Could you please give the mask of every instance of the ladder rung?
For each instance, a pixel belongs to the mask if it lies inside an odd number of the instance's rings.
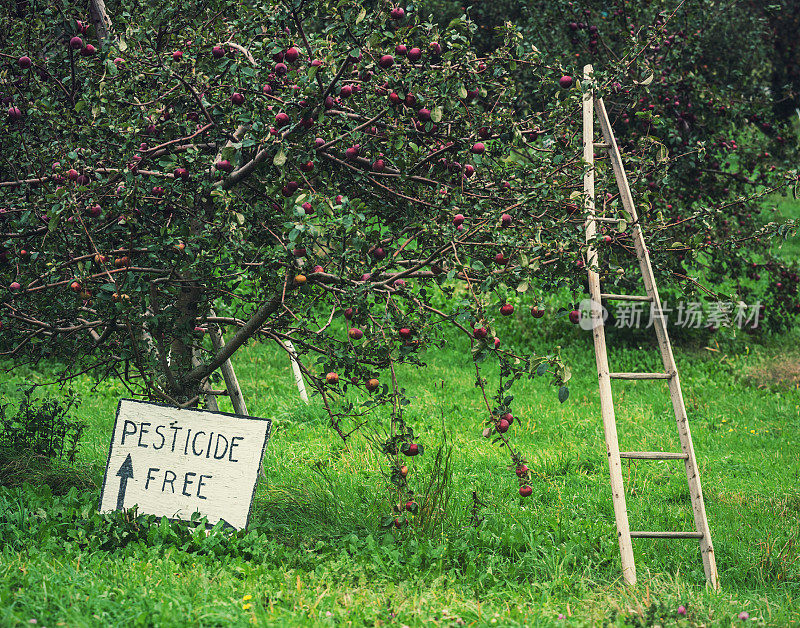
[[[614,300],[637,301],[652,302],[653,298],[645,295],[626,295],[606,293],[601,293],[601,298],[606,299]]]
[[[620,452],[619,457],[629,459],[654,460],[684,460],[688,459],[688,454],[684,453],[662,452]]]
[[[669,373],[609,373],[609,377],[612,379],[637,380],[663,380],[670,379],[674,376]]]
[[[596,217],[589,217],[588,221],[589,220],[594,220],[598,222],[606,223],[611,224],[617,224],[624,219],[619,218],[603,217],[594,216]]]
[[[611,148],[611,144],[604,142],[594,142],[594,147],[598,149],[604,149],[606,150]]]
[[[703,538],[703,533],[699,532],[661,531],[631,531],[630,534],[631,538],[651,538],[674,539],[694,538],[699,539]]]

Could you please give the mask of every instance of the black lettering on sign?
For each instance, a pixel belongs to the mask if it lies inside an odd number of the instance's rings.
[[[121,444],[124,445],[126,436],[133,435],[137,433],[137,427],[135,422],[126,419],[123,426],[123,431],[121,439]],[[129,427],[133,429],[129,432]]]
[[[192,440],[192,453],[197,456],[202,456],[203,453],[203,449],[199,453],[196,449],[195,445],[198,438],[201,434],[205,436],[205,431],[199,430],[201,431],[196,432],[193,439]]]
[[[187,472],[185,475],[183,488],[182,493],[185,496],[191,496],[191,494],[186,491],[187,486],[191,485],[194,481],[189,479],[189,476],[195,477],[197,474],[193,472]]]
[[[184,428],[177,426],[176,427],[176,422],[172,422],[170,425],[170,429],[174,430],[173,431],[173,438],[172,442],[171,451],[174,452],[175,450],[176,441],[178,432]]]
[[[142,422],[140,426],[139,431],[139,437],[138,441],[137,446],[147,448],[146,444],[142,445],[142,438],[145,434],[149,433],[149,430],[145,429],[145,425],[149,427],[152,424],[148,422],[146,423]]]
[[[197,495],[199,499],[207,499],[206,497],[201,495],[200,492],[201,489],[204,485],[204,478],[210,479],[214,476],[208,475],[200,475],[198,482]]]
[[[210,455],[211,451],[211,446],[213,439],[214,433],[213,430],[210,434],[208,442],[206,449],[206,456],[205,454],[206,459],[208,459]]]
[[[219,460],[224,459],[228,449],[229,444],[227,438],[222,434],[218,434],[214,451],[214,459]],[[224,446],[220,454],[220,440],[224,441]]]
[[[155,433],[161,438],[161,442],[159,446],[156,446],[154,443],[152,446],[154,450],[159,450],[164,447],[165,441],[165,437],[161,430],[166,427],[162,425],[158,425],[155,429]]]
[[[153,475],[152,477],[152,472],[158,472],[160,468],[154,468],[150,467],[148,471],[147,478],[145,486],[145,490],[147,490],[149,486],[149,482],[156,479]]]
[[[162,492],[164,492],[166,484],[169,483],[171,488],[171,492],[174,494],[175,491],[174,486],[174,482],[176,478],[176,474],[172,471],[169,470],[165,471],[164,481],[162,485]],[[171,478],[167,477],[171,474]]]
[[[238,462],[239,460],[233,458],[233,449],[237,446],[238,446],[237,440],[241,441],[245,438],[243,437],[232,437],[230,446],[229,461],[234,462]]]

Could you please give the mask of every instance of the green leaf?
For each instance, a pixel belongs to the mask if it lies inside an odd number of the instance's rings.
[[[467,92],[466,88],[462,85],[460,85],[458,90],[458,94],[460,98],[465,99],[467,98]]]
[[[558,393],[558,398],[561,403],[563,403],[568,399],[569,395],[569,389],[565,386],[561,386]]]
[[[284,165],[287,159],[287,156],[283,148],[281,146],[273,159],[273,165],[279,167]]]
[[[364,20],[366,16],[366,8],[362,6],[361,10],[356,18],[355,23],[356,24],[358,24]]]
[[[443,114],[443,107],[437,106],[431,113],[431,119],[434,123],[438,123],[442,120]]]

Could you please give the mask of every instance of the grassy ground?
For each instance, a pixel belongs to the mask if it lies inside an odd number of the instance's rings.
[[[252,414],[277,420],[265,461],[266,478],[258,488],[251,529],[232,538],[198,535],[157,525],[146,529],[121,517],[111,522],[91,514],[100,491],[90,488],[54,497],[45,487],[0,488],[0,625],[87,625],[313,625],[326,626],[503,625],[736,625],[743,610],[759,625],[786,626],[800,622],[800,393],[789,365],[800,365],[800,353],[783,347],[747,346],[746,341],[677,352],[722,583],[719,594],[705,589],[697,541],[634,541],[640,583],[634,588],[622,587],[590,336],[574,332],[563,351],[574,370],[570,399],[562,406],[544,379],[524,383],[516,395],[513,434],[534,473],[533,496],[522,499],[505,453],[481,437],[482,415],[468,351],[455,340],[444,350],[429,353],[427,370],[400,373],[414,399],[410,416],[428,450],[411,464],[412,483],[420,488],[435,474],[449,479],[449,507],[425,530],[383,531],[379,526],[391,499],[381,457],[359,441],[346,452],[332,434],[316,399],[307,408],[299,401],[285,356],[265,347],[247,348],[234,361]],[[625,463],[624,469],[632,529],[676,530],[693,528],[683,465],[676,462]],[[621,447],[630,450],[678,450],[665,383],[631,382],[615,385]],[[94,389],[83,380],[81,417],[89,423],[79,463],[94,465],[93,478],[99,483],[116,405],[126,391],[110,381]],[[657,365],[652,347],[616,348],[609,357],[614,370],[646,370]],[[15,370],[0,382],[0,390],[10,393],[23,381],[46,381],[48,373]],[[444,439],[452,449],[449,473],[434,464],[436,448]],[[473,490],[482,503],[473,521]],[[491,381],[497,370],[486,367]]]
[[[766,219],[780,222],[789,219],[797,220],[800,219],[800,200],[796,200],[788,196],[775,198],[773,203],[768,203],[764,205],[769,210],[766,215]],[[796,262],[800,259],[800,233],[799,233],[785,241],[778,242],[775,246],[780,255],[788,260]]]

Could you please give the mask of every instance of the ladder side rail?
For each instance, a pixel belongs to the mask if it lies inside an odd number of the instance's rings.
[[[595,102],[602,132],[605,142],[610,145],[609,153],[623,205],[630,214],[634,223],[632,230],[634,242],[646,291],[652,299],[654,326],[665,371],[673,375],[669,381],[670,394],[682,448],[684,453],[688,454],[685,465],[690,492],[695,525],[698,533],[703,535],[700,541],[701,552],[706,578],[715,590],[719,588],[719,578],[704,503],[701,484],[683,396],[677,369],[663,314],[662,306],[656,285],[648,250],[644,238],[619,150],[602,99],[598,98]]]
[[[597,228],[595,216],[594,155],[594,127],[593,90],[589,89],[583,96],[583,157],[588,166],[584,176],[585,205],[587,212],[586,230],[588,279],[592,304],[592,325],[600,396],[601,414],[606,442],[614,512],[620,549],[623,578],[626,584],[633,585],[636,581],[636,572],[624,488],[612,393],[604,329],[602,317],[599,276],[597,272],[598,254],[594,244]],[[584,69],[584,78],[587,83],[591,80],[592,68],[588,64]]]

